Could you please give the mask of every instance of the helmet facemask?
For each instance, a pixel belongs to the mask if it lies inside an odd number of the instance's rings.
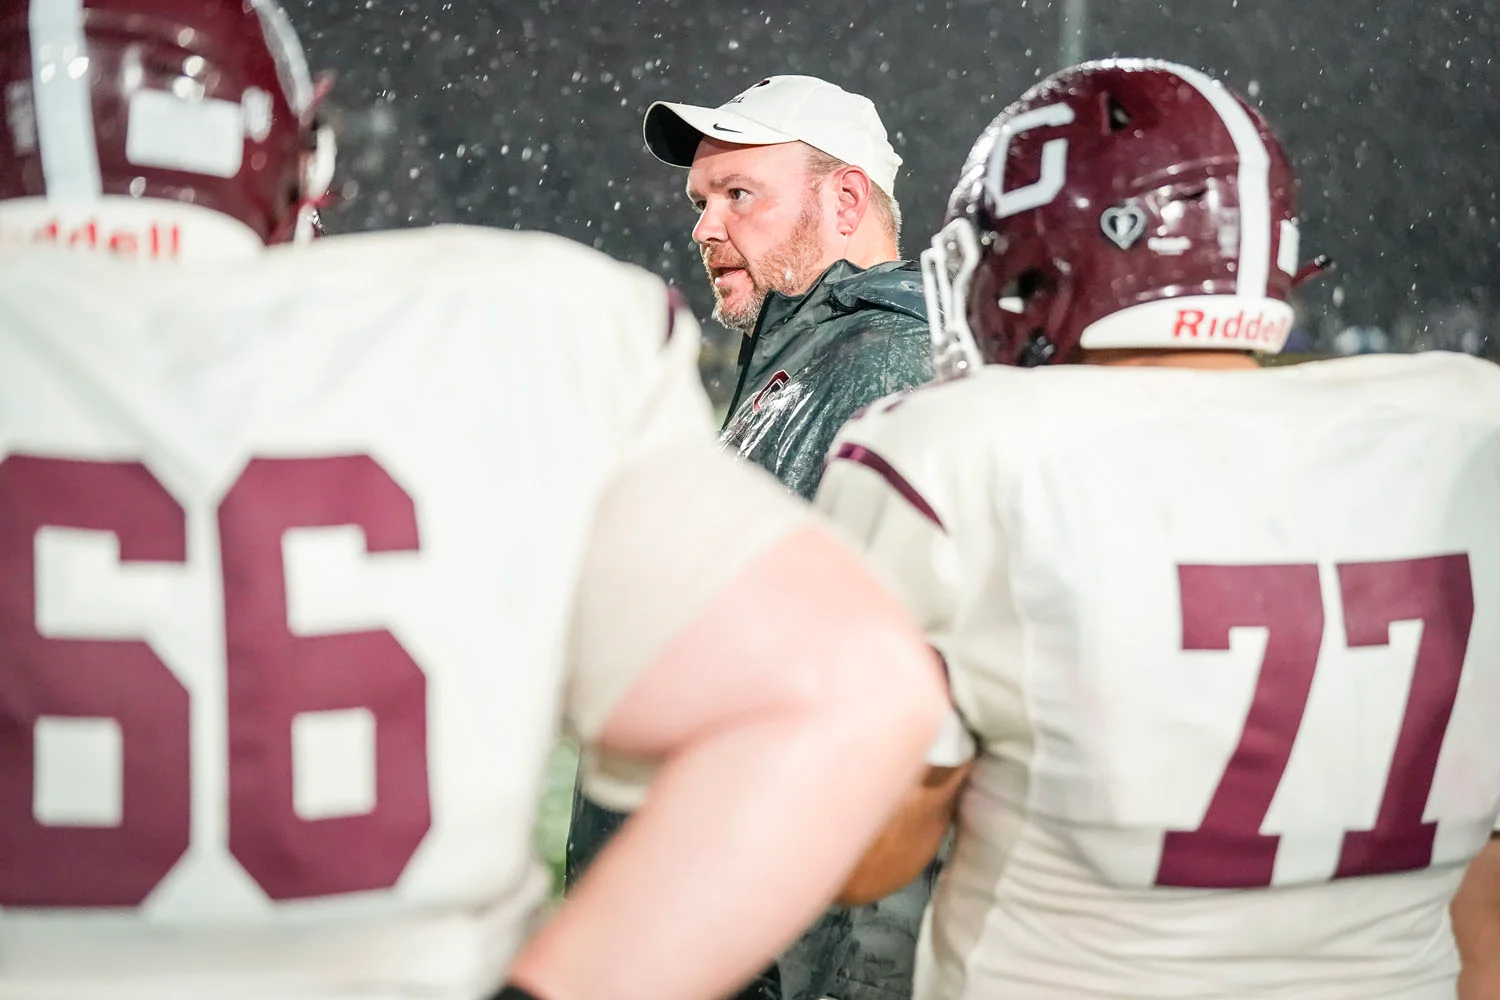
[[[952,221],[933,238],[931,246],[920,254],[931,339],[935,377],[940,380],[961,377],[978,370],[984,362],[975,342],[967,317],[969,288],[982,256],[979,238],[975,229],[967,218],[959,218]]]

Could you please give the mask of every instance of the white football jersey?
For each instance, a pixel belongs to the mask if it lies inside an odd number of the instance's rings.
[[[1000,368],[884,401],[841,432],[817,503],[852,533],[915,614],[946,661],[961,735],[933,749],[934,765],[978,757],[961,801],[955,849],[931,905],[919,950],[917,1000],[1111,997],[1453,1000],[1457,961],[1446,909],[1466,864],[1491,835],[1500,805],[1500,367],[1459,355],[1358,358],[1247,372],[1073,366],[1032,370]]]
[[[478,997],[492,990],[547,899],[548,880],[530,845],[546,757],[565,724],[590,739],[648,658],[627,648],[638,621],[580,640],[574,589],[602,489],[652,450],[688,441],[713,458],[712,414],[697,377],[698,327],[657,278],[554,236],[455,228],[349,237],[264,252],[231,222],[199,210],[143,202],[48,223],[44,203],[3,207],[0,281],[0,996]],[[571,647],[612,643],[609,656],[572,670]],[[28,246],[35,240],[99,249],[91,254]]]

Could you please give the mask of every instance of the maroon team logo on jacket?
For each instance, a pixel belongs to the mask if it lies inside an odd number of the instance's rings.
[[[778,370],[756,396],[753,401],[753,411],[758,412],[761,408],[762,402],[768,399],[783,388],[790,380],[789,374],[784,370]]]

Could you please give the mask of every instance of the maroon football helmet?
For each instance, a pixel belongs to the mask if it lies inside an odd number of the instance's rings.
[[[1110,60],[1074,66],[1039,83],[999,115],[977,140],[950,200],[944,228],[923,258],[939,373],[951,375],[987,362],[1026,366],[1077,361],[1083,349],[1202,348],[1279,352],[1292,323],[1292,309],[1286,301],[1299,267],[1294,175],[1285,154],[1261,115],[1221,84],[1190,68],[1158,61]]]
[[[74,202],[121,195],[192,203],[243,221],[267,244],[311,234],[308,216],[332,177],[332,136],[313,121],[318,95],[296,34],[275,0],[0,0],[0,91],[5,103],[0,125],[0,200],[37,197]]]

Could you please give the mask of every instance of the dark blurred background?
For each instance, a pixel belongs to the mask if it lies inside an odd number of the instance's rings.
[[[1219,76],[1264,109],[1293,155],[1301,177],[1305,252],[1332,254],[1339,268],[1302,294],[1297,349],[1319,353],[1448,348],[1495,355],[1500,309],[1500,147],[1500,0],[1471,3],[1365,0],[832,0],[744,4],[707,0],[289,0],[313,66],[340,75],[331,103],[341,140],[340,205],[328,214],[330,232],[457,222],[551,230],[652,269],[682,287],[702,317],[712,302],[689,237],[694,218],[682,192],[684,174],[653,161],[640,142],[640,116],[656,98],[717,105],[765,75],[800,72],[821,76],[874,99],[905,165],[895,193],[906,215],[906,253],[915,256],[939,223],[948,191],[974,137],[1002,106],[1040,77],[1079,57],[1150,56],[1185,62]],[[711,394],[728,394],[735,344],[711,324],[703,367]]]

